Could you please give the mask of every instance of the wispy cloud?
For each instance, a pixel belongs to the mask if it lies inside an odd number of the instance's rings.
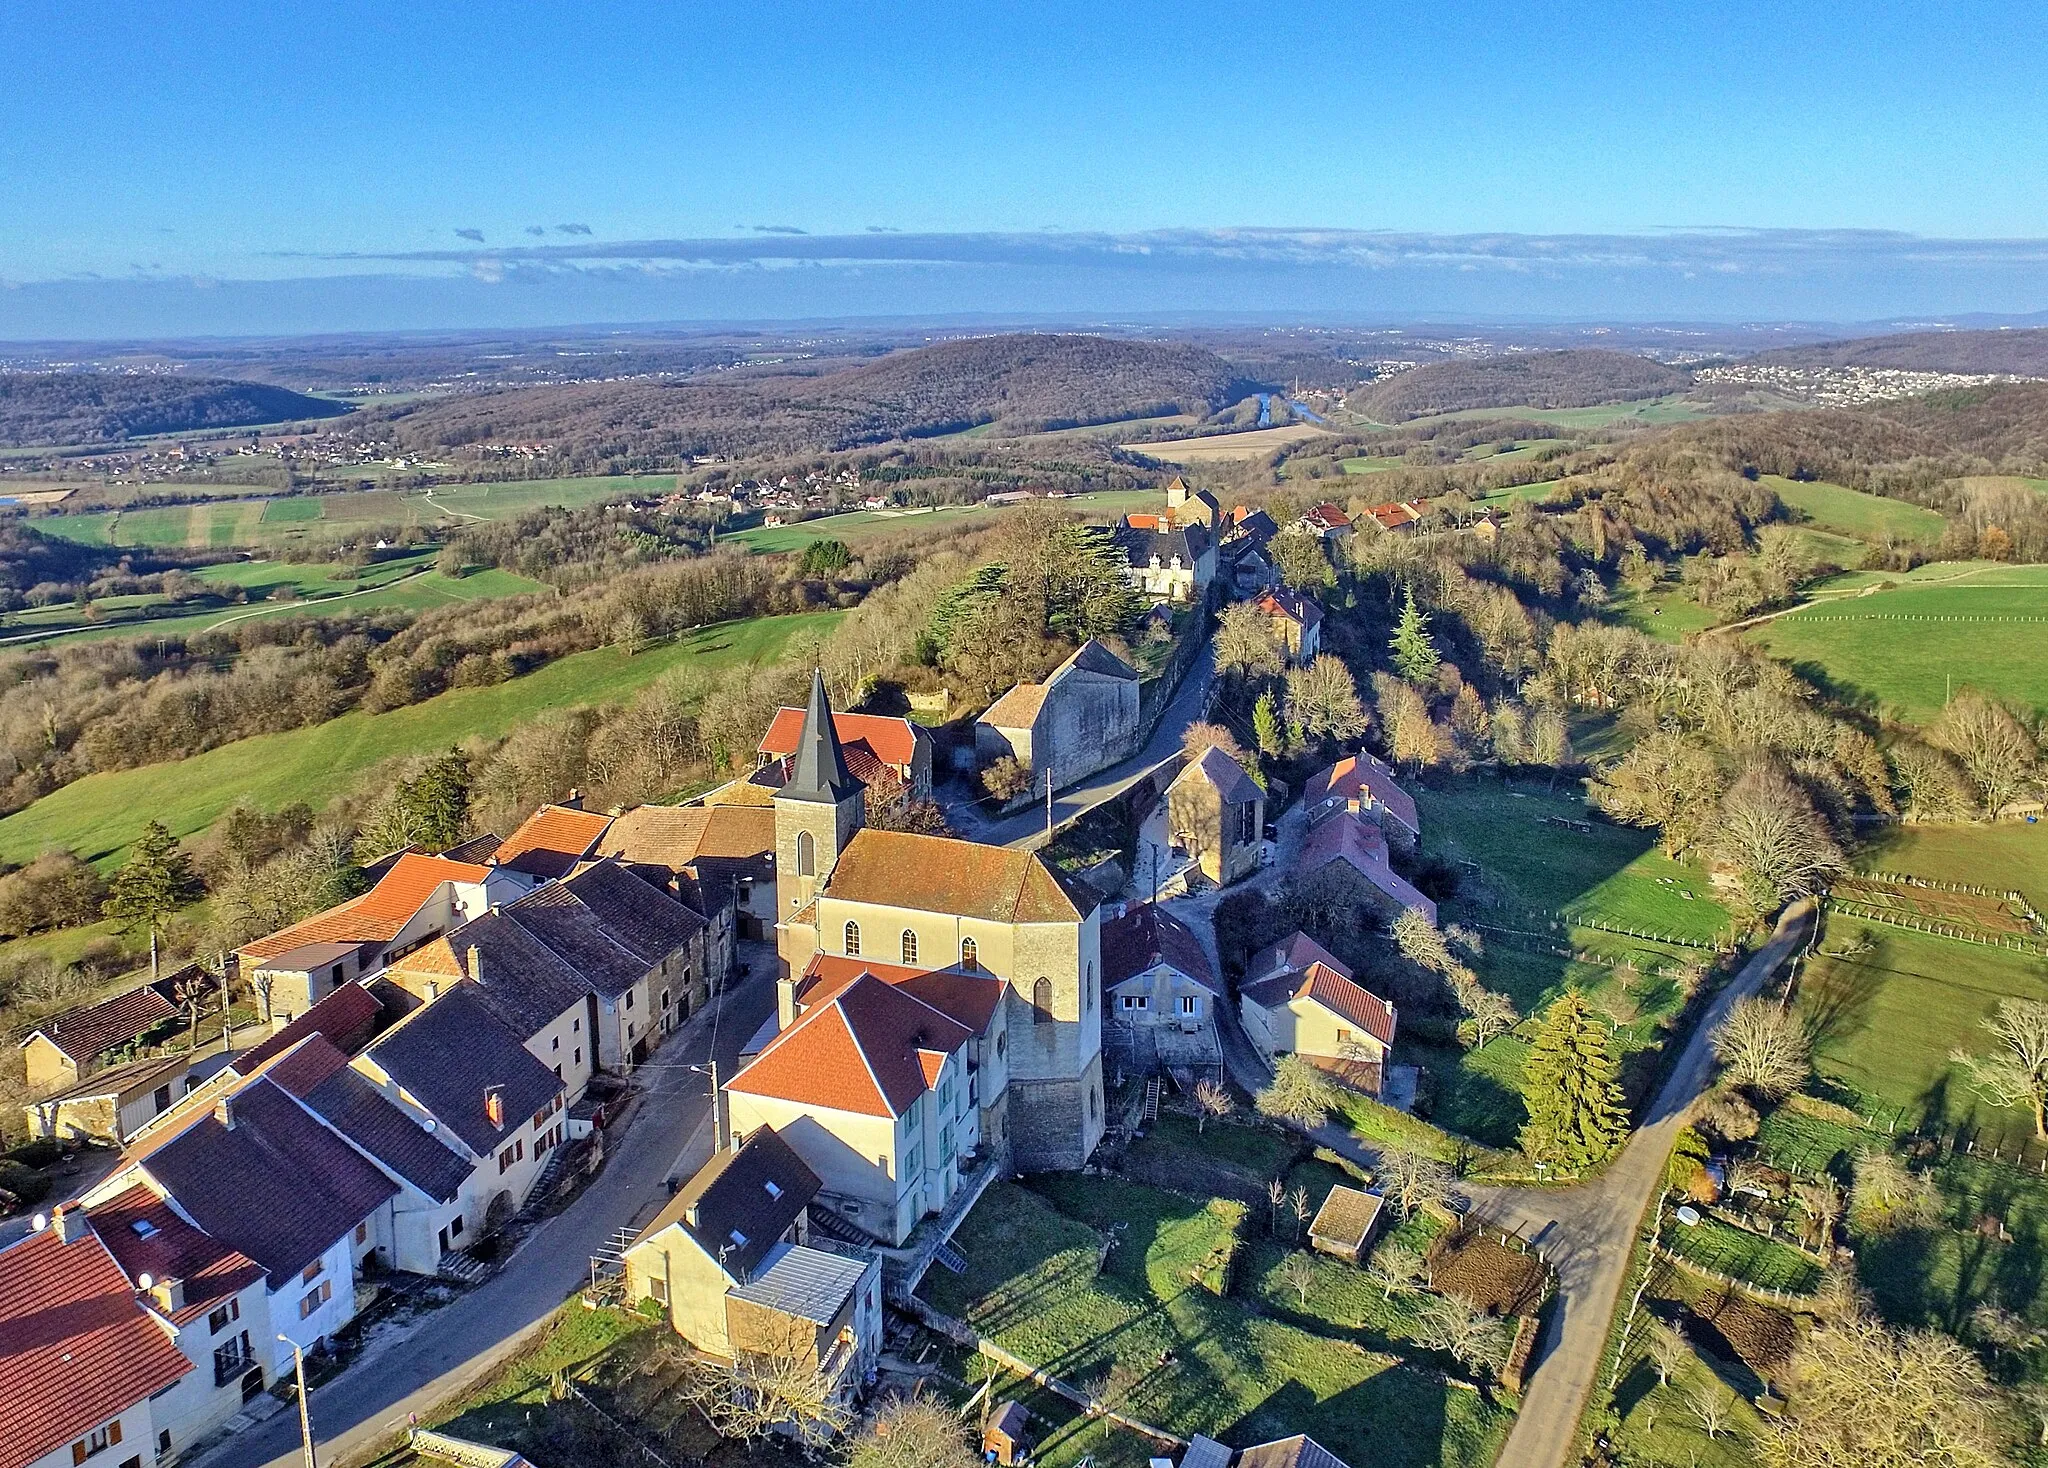
[[[593,232],[589,225],[581,223],[563,223],[555,226],[555,230],[562,234],[576,236],[590,236]]]
[[[479,244],[483,243],[485,237],[481,229],[469,228],[458,228],[454,232],[457,237],[469,240]]]
[[[772,224],[753,224],[734,227],[757,234],[789,236],[806,236],[810,232],[794,225]]]
[[[529,225],[523,230],[527,235],[537,237],[544,237],[547,232],[546,227],[541,225]]]

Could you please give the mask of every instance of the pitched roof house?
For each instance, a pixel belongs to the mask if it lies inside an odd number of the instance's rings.
[[[30,1091],[75,1084],[147,1033],[178,1020],[180,1010],[155,987],[145,985],[94,1004],[67,1010],[40,1023],[21,1041]]]
[[[168,1332],[141,1305],[130,1281],[80,1209],[67,1206],[45,1228],[0,1251],[0,1417],[0,1468],[44,1468],[48,1464],[81,1462],[111,1447],[154,1461],[157,1438],[150,1397],[173,1387],[193,1369]]]
[[[1101,927],[1106,1042],[1123,1065],[1139,1072],[1201,1070],[1220,1064],[1221,1056],[1214,1037],[1214,1005],[1225,1001],[1225,993],[1198,935],[1188,925],[1155,903],[1136,904]]]
[[[1285,659],[1291,666],[1305,666],[1320,652],[1320,627],[1324,617],[1323,609],[1312,597],[1283,586],[1265,591],[1252,602],[1253,607],[1265,617],[1270,635]]]
[[[1007,755],[1030,767],[1041,788],[1049,771],[1055,790],[1120,761],[1135,751],[1138,741],[1140,709],[1139,674],[1100,642],[1090,638],[1040,683],[1017,683],[975,721],[976,756],[985,764]]]
[[[1409,842],[1419,837],[1419,813],[1413,797],[1399,784],[1391,767],[1362,749],[1312,776],[1303,787],[1302,804],[1312,819],[1329,809],[1342,807],[1399,829]]]
[[[568,876],[578,862],[591,856],[612,820],[609,815],[582,810],[579,798],[572,795],[570,804],[544,804],[530,816],[498,847],[494,855],[495,864],[544,881]]]
[[[1178,525],[1170,515],[1127,515],[1113,533],[1114,544],[1124,558],[1126,578],[1136,590],[1162,600],[1192,602],[1200,599],[1216,573],[1217,549],[1215,538],[1208,526],[1198,521]]]
[[[1352,518],[1334,503],[1324,502],[1312,507],[1304,513],[1296,523],[1298,527],[1327,542],[1352,533]]]
[[[1362,880],[1370,900],[1391,918],[1404,908],[1419,909],[1434,926],[1437,920],[1437,905],[1393,870],[1389,862],[1387,842],[1379,824],[1339,808],[1314,824],[1295,861],[1294,871],[1303,877],[1334,866],[1349,871]]]
[[[1338,969],[1318,960],[1301,969],[1289,969],[1242,985],[1240,992],[1240,1013],[1248,1038],[1267,1055],[1297,1054],[1369,1094],[1379,1094],[1385,1063],[1396,1036],[1397,1014],[1393,1003],[1370,992]]]
[[[893,774],[916,800],[931,798],[933,740],[925,729],[906,718],[837,712],[832,715],[835,732],[851,763],[860,754]],[[779,709],[757,746],[762,762],[786,760],[796,753],[805,713],[804,708],[784,707]]]
[[[1167,790],[1165,806],[1169,838],[1177,848],[1198,858],[1200,869],[1212,883],[1224,885],[1250,875],[1260,865],[1265,818],[1266,792],[1234,758],[1211,745],[1181,771]]]

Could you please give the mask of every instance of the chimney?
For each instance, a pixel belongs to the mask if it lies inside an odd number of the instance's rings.
[[[482,980],[483,961],[481,946],[470,948],[466,956],[466,968],[469,979],[480,984]]]
[[[234,1130],[233,1095],[223,1095],[216,1101],[213,1114],[217,1122],[226,1130]]]
[[[584,793],[581,789],[571,788],[567,796],[561,803],[563,808],[573,810],[579,810],[583,809]]]
[[[504,1103],[501,1088],[495,1086],[485,1089],[485,1114],[493,1127],[502,1129],[504,1122]]]
[[[776,981],[778,1030],[786,1030],[793,1024],[797,1016],[796,999],[796,981],[794,975],[783,975]]]
[[[83,1210],[75,1205],[58,1207],[51,1215],[51,1225],[61,1243],[68,1244],[78,1241],[87,1232],[87,1219]]]

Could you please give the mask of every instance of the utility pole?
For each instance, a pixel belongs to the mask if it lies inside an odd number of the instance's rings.
[[[303,1456],[306,1468],[318,1468],[310,1425],[308,1391],[301,1348],[298,1343],[279,1333],[277,1339],[291,1346],[296,1368]]]
[[[1046,772],[1046,836],[1049,845],[1053,838],[1053,774],[1049,765]]]

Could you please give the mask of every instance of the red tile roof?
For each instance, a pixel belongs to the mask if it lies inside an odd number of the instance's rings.
[[[1419,834],[1419,811],[1413,798],[1397,781],[1391,768],[1367,752],[1361,751],[1319,772],[1307,781],[1303,790],[1303,807],[1311,811],[1329,800],[1377,804],[1412,834]]]
[[[1427,500],[1419,499],[1411,502],[1391,502],[1373,507],[1365,513],[1387,529],[1401,528],[1419,521],[1427,510]]]
[[[1303,520],[1328,529],[1340,529],[1348,527],[1352,523],[1350,517],[1334,504],[1325,502],[1313,507],[1304,514]]]
[[[834,712],[833,727],[843,746],[862,743],[884,764],[908,769],[915,759],[917,728],[907,718]],[[795,754],[806,710],[800,708],[780,707],[758,746],[760,753],[778,759]]]
[[[1313,873],[1334,862],[1343,862],[1386,897],[1401,906],[1420,909],[1433,925],[1437,920],[1437,905],[1395,872],[1388,863],[1385,837],[1376,824],[1344,810],[1326,817],[1313,828],[1294,864],[1296,873]]]
[[[177,1017],[179,1010],[158,991],[146,985],[102,1002],[59,1014],[31,1031],[31,1037],[40,1034],[75,1064],[85,1064],[101,1053],[130,1043],[159,1024]]]
[[[244,946],[237,952],[246,959],[259,962],[312,942],[387,942],[396,936],[445,882],[480,884],[490,876],[490,867],[407,851],[369,892]]]
[[[1142,974],[1162,962],[1214,993],[1223,992],[1197,934],[1172,914],[1150,903],[1134,905],[1125,915],[1102,924],[1100,938],[1104,985],[1111,986]]]
[[[590,855],[612,821],[608,815],[549,803],[540,807],[499,846],[494,856],[498,865],[536,877],[557,878],[567,874],[581,858]]]
[[[746,860],[773,855],[775,837],[773,808],[763,806],[724,805],[701,807],[675,807],[647,805],[627,810],[614,819],[598,846],[599,855],[614,856],[635,865],[658,865],[677,870],[703,858]]]
[[[958,969],[929,970],[822,953],[812,957],[799,984],[797,998],[805,1007],[820,1002],[863,975],[870,975],[903,988],[979,1036],[984,1033],[1007,993],[1007,982],[985,972],[968,972]]]
[[[54,1224],[0,1252],[0,1405],[0,1468],[24,1468],[178,1381],[194,1368],[161,1325],[152,1320],[137,1301],[129,1281],[99,1237],[88,1226],[74,1242],[63,1243]],[[153,1444],[134,1443],[133,1452],[151,1455]]]
[[[864,828],[856,832],[830,873],[822,897],[1010,923],[1078,922],[1084,913],[1047,865],[1036,853],[945,837]]]
[[[90,1210],[89,1215],[104,1244],[132,1282],[147,1274],[156,1282],[182,1281],[184,1305],[170,1316],[181,1325],[264,1276],[261,1265],[186,1221],[161,1197],[139,1183]]]
[[[309,1036],[320,1035],[336,1049],[348,1056],[359,1052],[375,1032],[383,1016],[382,1003],[362,984],[351,983],[342,985],[264,1041],[234,1059],[233,1066],[244,1077]]]
[[[1271,618],[1284,617],[1297,623],[1305,629],[1319,624],[1325,615],[1314,599],[1296,591],[1281,588],[1264,592],[1253,604],[1261,612]]]
[[[1279,1008],[1304,997],[1364,1030],[1386,1045],[1392,1046],[1396,1027],[1395,1006],[1326,965],[1315,961],[1306,970],[1283,973],[1246,986],[1242,991],[1243,997],[1267,1009]]]
[[[936,1072],[927,1067],[923,1052],[947,1055],[971,1039],[970,1030],[902,989],[865,974],[810,1009],[768,1043],[754,1061],[727,1083],[727,1090],[871,1116],[898,1118],[935,1082]]]

